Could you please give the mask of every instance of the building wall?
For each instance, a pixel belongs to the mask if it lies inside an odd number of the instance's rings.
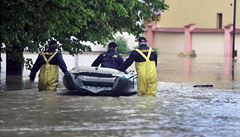
[[[220,56],[224,56],[224,33],[193,33],[192,42],[192,49],[194,49],[197,55],[198,56],[215,55]],[[184,51],[184,33],[178,33],[172,32],[174,33],[159,32],[155,32],[154,35],[154,48],[158,49],[159,54],[171,54],[178,55],[179,53]],[[237,34],[236,37],[235,49],[238,50],[238,58],[240,55],[240,34]]]
[[[223,56],[224,54],[224,34],[222,33],[193,33],[192,41],[193,43],[193,48],[196,52],[196,54],[201,55],[218,55]]]
[[[176,54],[182,52],[184,48],[184,33],[165,33],[155,32],[154,35],[154,47],[157,48],[159,53],[162,54]]]
[[[233,22],[233,0],[166,0],[166,2],[169,6],[169,10],[167,10],[161,13],[160,22],[158,23],[159,27],[182,27],[187,24],[194,23],[196,27],[211,28],[216,28],[217,26],[217,13],[222,13],[222,25],[224,26]],[[237,12],[236,25],[239,29],[240,25],[240,1],[238,0],[237,1]]]

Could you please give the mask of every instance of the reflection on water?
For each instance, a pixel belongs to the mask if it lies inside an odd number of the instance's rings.
[[[234,62],[234,73],[232,73],[232,64],[227,60],[216,57],[217,58],[198,57],[194,59],[163,56],[162,54],[159,59],[158,69],[159,81],[158,93],[157,97],[141,97],[135,96],[114,98],[112,97],[62,96],[54,93],[42,92],[37,92],[37,80],[33,85],[29,85],[28,80],[29,71],[24,71],[23,77],[7,77],[4,75],[5,69],[1,70],[0,97],[0,137],[13,137],[17,136],[22,137],[74,137],[83,136],[87,137],[92,136],[100,137],[113,136],[152,137],[173,137],[177,136],[182,137],[210,137],[239,137],[240,133],[240,75],[238,71],[239,63]],[[80,65],[90,65],[97,55],[84,56],[80,55],[78,60]],[[74,61],[75,57],[65,55],[64,57],[70,69],[77,63]],[[213,84],[214,88],[194,88],[193,84]],[[59,90],[66,90],[61,83]],[[27,55],[30,56],[37,57],[32,55]]]
[[[43,136],[47,137],[74,136],[96,136],[100,137],[111,136],[164,136],[207,136],[238,137],[240,133],[240,95],[233,92],[225,92],[211,88],[194,88],[191,86],[173,83],[160,82],[158,97],[140,97],[136,96],[115,98],[111,97],[100,97],[60,96],[50,93],[39,92],[30,90],[5,92],[0,92],[0,105],[1,109],[0,118],[0,135],[6,137],[18,136],[29,137],[33,136],[38,137]]]
[[[207,57],[187,58],[181,58],[165,56],[162,56],[162,58],[160,57],[158,72],[159,72],[160,81],[173,82],[182,83],[186,83],[194,85],[195,84],[210,84],[214,85],[215,88],[227,90],[231,89],[232,90],[238,90],[239,92],[240,86],[240,74],[239,69],[240,65],[239,61],[237,62],[233,62],[232,64],[231,58],[217,57],[211,57],[205,56]]]

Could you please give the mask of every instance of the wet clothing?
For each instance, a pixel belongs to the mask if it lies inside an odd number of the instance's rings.
[[[49,61],[55,56],[57,52],[55,52],[55,53],[51,55],[47,60],[46,55],[44,52],[42,55],[46,63],[47,64],[42,65],[40,69],[39,78],[39,83],[38,85],[39,91],[45,90],[50,91],[56,91],[56,89],[58,85],[58,73],[59,75],[58,71],[59,71],[58,65],[49,64]]]
[[[114,69],[119,69],[119,68],[123,63],[124,62],[122,56],[119,54],[114,51],[116,50],[108,50],[107,52],[100,54],[92,64],[91,66],[95,67],[99,67],[97,66],[101,65],[101,67],[113,68]]]
[[[157,62],[157,55],[155,51],[151,48],[150,49],[147,45],[143,44],[144,45],[140,45],[138,49],[132,51],[130,55],[126,60],[119,70],[121,71],[125,71],[135,60],[135,67],[137,72],[138,78],[138,95],[150,95],[155,96],[157,91],[157,68],[156,70]]]
[[[30,77],[30,80],[34,81],[36,74],[40,68],[39,79],[39,86],[38,84],[39,91],[45,90],[50,91],[56,91],[58,84],[59,67],[60,67],[63,73],[69,72],[67,71],[67,67],[62,57],[62,54],[59,52],[49,51],[44,52],[40,53],[35,63],[34,64],[29,77]]]

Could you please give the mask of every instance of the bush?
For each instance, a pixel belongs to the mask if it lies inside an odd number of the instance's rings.
[[[118,46],[118,52],[122,53],[126,54],[124,53],[129,53],[131,51],[128,47],[127,45],[127,41],[122,37],[117,37],[115,41]]]

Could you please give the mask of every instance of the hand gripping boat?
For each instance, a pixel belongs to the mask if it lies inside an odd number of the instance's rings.
[[[63,80],[64,86],[69,90],[64,93],[66,95],[77,95],[96,96],[128,96],[133,95],[137,93],[136,82],[136,75],[130,74],[126,74],[120,71],[113,69],[109,68],[97,67],[92,67],[78,66],[80,67],[76,67],[69,71],[71,75],[64,75]]]

